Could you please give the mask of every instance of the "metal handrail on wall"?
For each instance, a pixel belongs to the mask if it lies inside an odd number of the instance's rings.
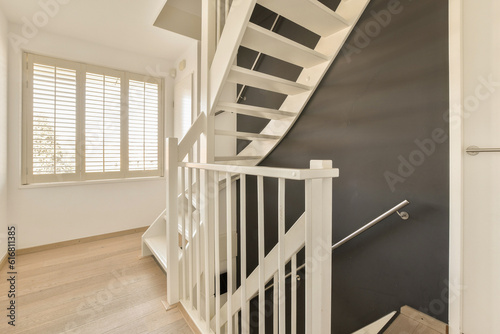
[[[384,213],[371,221],[370,222],[343,239],[331,246],[332,251],[359,235],[380,222],[391,215],[397,213],[401,218],[401,219],[405,220],[409,219],[409,214],[406,212],[400,212],[398,211],[410,204],[406,199],[400,203]],[[301,269],[305,268],[305,263],[297,267],[297,271],[301,270]],[[272,288],[275,284],[271,284],[266,286],[266,290]],[[291,272],[286,275],[286,279],[290,277],[292,273]]]
[[[367,230],[383,220],[393,214],[397,212],[403,220],[407,220],[410,216],[405,212],[399,213],[398,211],[409,204],[408,200],[404,200],[404,201],[387,211],[359,229],[343,239],[338,242],[332,246],[332,250],[333,250],[339,247]]]

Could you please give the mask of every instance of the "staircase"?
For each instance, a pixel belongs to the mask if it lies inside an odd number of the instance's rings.
[[[342,0],[335,12],[315,0],[234,0],[224,21],[224,26],[210,67],[207,71],[208,92],[206,113],[201,113],[181,142],[169,137],[166,144],[167,194],[167,208],[143,235],[143,256],[153,255],[167,273],[168,304],[180,302],[189,314],[201,333],[247,333],[253,325],[263,334],[269,324],[266,320],[267,291],[272,289],[272,333],[301,332],[297,327],[298,311],[304,310],[305,333],[329,333],[331,300],[331,249],[325,245],[331,245],[331,179],[338,176],[338,171],[331,168],[331,162],[319,161],[311,162],[311,169],[288,169],[256,167],[279,143],[297,119],[345,42],[370,0]],[[320,36],[319,41],[314,50],[251,22],[250,18],[256,3]],[[252,273],[246,274],[246,175],[257,176],[259,221],[257,250],[260,263]],[[238,66],[236,58],[240,46],[303,68],[297,80],[293,81]],[[278,220],[279,232],[278,242],[269,254],[264,253],[264,177],[277,179],[280,208]],[[285,232],[285,183],[287,179],[303,181],[305,185],[305,213],[289,230]],[[273,109],[261,104],[252,105],[237,103],[237,96],[224,94],[226,88],[241,85],[285,95],[281,108]],[[232,128],[216,127],[215,117],[223,113],[231,113],[267,119],[267,125],[258,133],[237,131]],[[212,146],[216,137],[247,140],[249,144],[239,153],[232,155],[215,155]],[[297,298],[297,276],[301,270],[305,278],[305,301],[301,306]],[[258,322],[252,325],[250,310],[250,300],[258,299]],[[221,294],[220,276],[227,271],[227,293]],[[235,180],[239,180],[241,202],[235,203]],[[235,214],[237,204],[240,210],[240,236],[237,232]],[[236,254],[240,260],[240,283],[237,287]],[[206,162],[219,164],[202,164],[194,162],[193,157],[205,156]],[[285,304],[291,307],[291,320],[286,312]],[[305,253],[305,261],[300,263],[300,251]],[[291,294],[291,300],[285,300],[285,294]],[[317,252],[326,252],[318,259]]]
[[[352,0],[342,1],[335,12],[316,0],[259,0],[257,1],[235,1],[226,22],[226,27],[232,27],[223,31],[210,71],[210,84],[211,88],[210,107],[211,115],[228,112],[267,119],[268,123],[260,133],[248,133],[216,128],[214,136],[227,136],[252,141],[240,152],[235,156],[213,157],[216,162],[244,165],[256,165],[270,153],[287,133],[297,119],[340,50],[369,2],[369,0]],[[271,31],[250,22],[250,15],[256,3],[320,36],[319,42],[313,50]],[[236,55],[240,46],[303,68],[296,82],[235,65]],[[230,100],[221,98],[221,93],[226,84],[237,84],[277,93],[285,94],[286,98],[279,109],[272,109],[259,105],[249,105],[237,103],[236,98]]]

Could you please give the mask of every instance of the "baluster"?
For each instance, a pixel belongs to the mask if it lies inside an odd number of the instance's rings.
[[[227,317],[228,321],[227,324],[228,332],[232,334],[233,328],[232,302],[233,286],[232,274],[233,272],[233,262],[232,257],[233,253],[232,244],[232,207],[231,203],[232,199],[231,174],[226,172],[226,231],[227,235],[226,239],[227,243],[227,301]]]
[[[297,256],[295,253],[292,257],[291,262],[291,334],[297,334]]]
[[[259,334],[265,333],[265,268],[264,264],[265,254],[264,213],[264,185],[262,176],[258,176],[257,179],[258,207],[258,242],[259,286],[258,305],[259,303]]]
[[[292,259],[292,266],[291,277],[290,275],[292,282],[292,293],[291,291],[292,298],[291,311],[292,319],[292,334],[297,334],[297,254],[293,254]]]
[[[249,312],[249,306],[247,302],[246,293],[246,283],[247,273],[246,269],[247,263],[247,257],[246,253],[247,249],[246,242],[246,174],[240,174],[240,238],[241,256],[240,263],[241,267],[240,271],[241,279],[241,287],[240,285],[241,293],[241,323],[242,333],[246,334],[250,332],[249,323],[250,319]]]
[[[193,190],[192,186],[193,180],[192,172],[193,172],[191,168],[187,168],[188,174],[188,212],[189,240],[188,238],[189,250],[188,254],[189,262],[189,284],[188,288],[189,292],[189,304],[192,310],[194,307],[193,292],[193,288],[194,254],[193,226],[193,218],[192,201],[193,199],[192,194]],[[194,146],[190,146],[188,153],[188,162],[193,162],[194,156]]]
[[[279,177],[278,184],[278,248],[279,256],[278,260],[279,286],[277,287],[275,282],[274,289],[279,291],[279,334],[285,334],[286,330],[286,315],[285,300],[286,296],[285,289],[285,267],[286,263],[285,254],[285,185],[285,179]]]
[[[220,235],[220,230],[219,226],[220,222],[219,203],[219,172],[215,171],[214,174],[214,218],[215,240],[215,276],[216,284],[215,282],[216,296],[216,311],[216,328],[215,333],[220,334],[221,323],[220,314],[221,309],[220,294]]]
[[[204,201],[204,220],[204,248],[205,276],[204,274],[205,282],[205,309],[206,331],[209,332],[210,330],[210,299],[212,295],[213,277],[213,272],[211,268],[211,262],[210,260],[211,256],[210,245],[209,240],[211,235],[210,231],[212,228],[209,217],[210,213],[210,201],[211,197],[210,188],[210,173],[207,169],[204,172],[204,197],[203,195]]]
[[[181,170],[180,176],[181,184],[181,198],[180,205],[182,226],[181,231],[182,237],[181,235],[182,255],[182,283],[183,287],[182,296],[185,301],[187,297],[187,291],[186,258],[187,253],[186,250],[186,238],[185,240],[186,232],[186,226],[185,222],[186,218],[185,209],[186,196],[185,185],[185,168],[181,166],[180,170]]]
[[[195,197],[196,209],[197,213],[196,218],[196,236],[195,240],[196,248],[196,270],[197,292],[197,303],[196,305],[198,314],[201,318],[201,265],[202,253],[201,244],[202,240],[201,231],[201,216],[200,193],[200,171],[197,167],[195,170],[195,186],[196,184]]]
[[[278,272],[276,272],[273,278],[273,333],[278,333],[278,332],[281,328],[279,323],[281,319],[279,319],[280,307],[281,307],[280,302],[279,289],[280,291],[280,285]]]
[[[194,256],[193,223],[193,195],[192,191],[193,191],[192,187],[193,179],[192,175],[193,171],[192,168],[187,168],[188,176],[187,182],[188,184],[188,214],[189,236],[189,253],[188,251],[189,263],[188,267],[189,271],[189,286],[188,284],[189,292],[189,302],[191,309],[194,307],[193,302],[194,302],[193,297],[193,278]]]

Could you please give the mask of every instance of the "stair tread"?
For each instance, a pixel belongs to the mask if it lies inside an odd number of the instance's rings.
[[[241,43],[241,45],[248,48],[299,66],[306,68],[317,65],[328,60],[328,56],[322,54],[264,28],[252,23],[249,23]]]
[[[145,238],[144,242],[150,250],[158,262],[166,273],[167,267],[167,244],[166,235],[161,235],[153,236]],[[178,254],[180,260],[182,257],[182,251],[179,247]]]
[[[216,130],[215,131],[215,135],[230,136],[236,137],[240,139],[255,140],[277,140],[281,138],[280,136],[276,135],[263,134],[259,133],[242,132],[238,131]]]
[[[398,312],[394,311],[374,322],[351,334],[378,334],[386,325],[389,321],[391,321],[394,316],[394,315]]]
[[[406,332],[411,333],[416,332],[442,334],[448,333],[448,328],[447,324],[436,319],[428,315],[414,309],[408,306],[401,307],[399,315],[394,320],[384,331],[384,333],[391,334]]]
[[[218,104],[218,109],[221,110],[257,117],[271,119],[280,119],[294,117],[298,114],[292,112],[254,106],[235,103],[226,102],[222,102]]]
[[[242,84],[249,86],[284,94],[293,95],[311,91],[314,88],[309,86],[281,78],[236,66],[232,66],[231,70],[227,79],[230,82]]]
[[[167,246],[166,235],[159,235],[157,236],[149,237],[144,239],[145,244],[146,244],[153,254],[153,255],[165,271],[167,270]]]
[[[349,26],[349,22],[339,15],[318,1],[314,0],[258,0],[257,2],[261,5],[290,20],[323,37],[328,36]]]

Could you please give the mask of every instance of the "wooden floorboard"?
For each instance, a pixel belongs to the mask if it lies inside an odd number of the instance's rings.
[[[8,326],[7,309],[9,302],[8,267],[4,266],[1,272],[0,289],[0,333],[39,334],[49,334],[64,333],[73,334],[166,333],[193,334],[177,307],[166,311],[162,303],[166,298],[166,278],[163,272],[151,257],[140,258],[141,233],[126,235],[27,254],[18,255],[16,261],[17,280],[16,285],[16,327]]]

